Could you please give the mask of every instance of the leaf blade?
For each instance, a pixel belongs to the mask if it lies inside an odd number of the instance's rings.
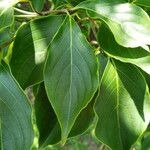
[[[110,62],[108,63],[101,82],[100,89],[100,93],[97,99],[95,106],[95,110],[97,115],[99,119],[97,123],[95,133],[99,140],[103,141],[107,145],[114,150],[121,150],[130,149],[131,147],[146,129],[150,120],[148,116],[150,108],[150,99],[148,90],[145,81],[143,77],[140,73],[137,68],[130,64],[122,63],[118,61],[114,61],[114,67]],[[129,86],[132,84],[134,86]]]
[[[2,144],[4,149],[30,149],[33,143],[34,134],[32,122],[32,111],[31,106],[27,98],[12,76],[9,70],[9,69],[3,61],[0,66],[0,94],[0,116],[1,120],[2,140]]]
[[[24,25],[19,29],[14,43],[11,61],[10,62],[11,69],[14,76],[21,86],[24,89],[29,86],[40,82],[43,81],[43,69],[47,53],[47,50],[48,46],[51,42],[51,41],[59,29],[59,28],[64,20],[65,16],[61,15],[59,16],[50,16],[39,19],[32,21],[29,23]]]
[[[141,47],[133,48],[126,48],[122,46],[119,45],[115,40],[112,33],[110,31],[105,25],[102,25],[99,31],[97,36],[99,44],[101,45],[101,47],[109,56],[119,60],[123,62],[126,62],[134,64],[139,67],[144,71],[149,74],[150,74],[150,52],[149,52],[145,50]]]
[[[44,74],[44,80],[47,93],[50,101],[54,109],[58,119],[61,126],[62,134],[62,140],[64,144],[68,135],[72,127],[75,120],[80,112],[87,104],[91,99],[93,95],[96,91],[97,86],[97,81],[98,79],[96,74],[97,70],[97,66],[96,59],[91,49],[83,37],[79,28],[71,18],[67,18],[59,33],[53,41],[50,47],[50,52],[46,64]],[[87,94],[85,94],[85,87],[89,87],[89,90]],[[85,76],[91,80],[85,83]],[[74,43],[80,43],[80,46]],[[78,62],[79,57],[81,62]],[[63,104],[61,99],[65,102]],[[82,93],[78,91],[84,91]],[[86,98],[83,98],[84,94]],[[80,50],[82,46],[82,51]],[[90,72],[92,72],[92,77]],[[83,74],[82,70],[85,73]],[[81,99],[81,102],[78,100]],[[82,45],[81,40],[83,43]],[[77,100],[79,103],[78,105]],[[78,55],[78,60],[77,58]],[[77,95],[78,92],[78,97]]]
[[[97,18],[102,20],[107,24],[114,35],[115,39],[118,43],[119,44],[125,47],[136,47],[140,46],[149,45],[150,43],[150,38],[149,40],[150,34],[149,28],[150,24],[150,19],[147,13],[141,8],[135,5],[127,3],[110,3],[98,1],[93,1],[95,2],[89,1],[85,1],[77,6],[77,8],[80,8],[88,10],[91,17]]]

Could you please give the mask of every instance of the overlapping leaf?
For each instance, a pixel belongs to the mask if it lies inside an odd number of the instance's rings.
[[[59,124],[56,116],[50,103],[49,102],[45,89],[43,83],[39,85],[36,96],[35,101],[35,106],[34,104],[35,110],[37,126],[40,134],[39,141],[40,148],[41,147],[45,147],[48,145],[52,145],[57,143],[60,142],[61,138],[61,132]],[[81,134],[87,130],[91,124],[94,118],[93,104],[95,99],[93,99],[83,111],[82,109],[82,111],[75,122],[73,127],[70,133],[69,137],[72,137]],[[83,123],[84,121],[84,125]]]
[[[44,74],[44,80],[48,97],[56,114],[60,124],[62,134],[61,136],[63,144],[66,141],[67,137],[73,126],[75,120],[81,111],[90,101],[94,94],[96,90],[98,85],[97,66],[96,58],[94,55],[93,50],[88,44],[78,26],[72,18],[67,17],[65,21],[59,31],[57,35],[51,44],[49,48],[49,55],[46,64]]]
[[[90,16],[102,20],[107,24],[114,35],[116,41],[121,45],[125,47],[135,47],[142,46],[150,44],[150,32],[149,28],[150,24],[150,19],[147,13],[141,8],[135,5],[127,3],[118,3],[110,2],[108,3],[103,1],[97,0],[93,1],[87,1],[83,2],[76,7],[76,8],[80,8],[88,10]]]
[[[95,105],[95,109],[98,117],[98,121],[96,127],[95,133],[99,140],[106,144],[113,150],[126,150],[131,148],[131,147],[142,134],[146,129],[149,123],[150,119],[150,98],[147,86],[143,76],[140,72],[134,65],[130,64],[123,63],[115,60],[113,60],[113,66],[111,62],[108,63],[100,83],[101,83],[100,88],[100,92]]]
[[[146,73],[150,74],[150,52],[149,52],[143,49],[145,48],[140,47],[136,48],[126,48],[122,46],[119,45],[115,40],[113,35],[109,29],[106,26],[102,25],[99,31],[98,36],[98,40],[100,44],[102,49],[111,57],[115,57],[114,58],[124,62],[127,62],[132,63],[136,65],[146,72]]]
[[[26,96],[12,76],[7,65],[2,61],[0,65],[0,146],[1,150],[5,149],[14,150],[28,150],[31,148],[33,141],[34,135],[32,123],[32,109]]]
[[[42,81],[43,79],[43,68],[47,52],[48,45],[49,45],[54,36],[64,20],[64,16],[60,15],[61,16],[50,16],[35,20],[30,22],[31,23],[26,24],[20,28],[18,32],[14,43],[12,57],[10,64],[12,71],[13,74],[21,86],[24,88],[28,87],[28,86]]]

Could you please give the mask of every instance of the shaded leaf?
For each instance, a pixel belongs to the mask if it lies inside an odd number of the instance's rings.
[[[150,32],[149,28],[150,24],[150,19],[147,13],[141,8],[135,5],[127,3],[109,3],[98,0],[94,0],[96,1],[87,1],[83,2],[76,7],[76,8],[80,8],[88,10],[90,16],[102,20],[107,24],[114,35],[115,39],[118,43],[119,44],[125,47],[135,47],[142,46],[150,44]]]
[[[41,12],[43,10],[44,6],[45,0],[31,0],[31,2],[33,6],[33,7],[37,12]]]
[[[37,125],[40,135],[39,141],[40,147],[44,148],[45,147],[48,145],[52,145],[57,143],[60,142],[61,138],[61,132],[59,124],[56,116],[46,94],[46,92],[43,83],[39,85],[38,91],[35,99],[35,103],[34,108],[35,106],[35,112]],[[86,108],[84,108],[77,118],[69,135],[69,137],[77,136],[77,135],[81,134],[87,130],[93,121],[95,114],[94,116],[93,108],[93,104],[95,100],[95,97],[88,105]],[[84,125],[83,123],[84,121]]]
[[[50,101],[59,121],[61,128],[62,135],[61,137],[64,144],[70,131],[74,124],[75,120],[81,111],[90,101],[96,91],[98,85],[97,66],[96,57],[94,56],[93,49],[89,46],[87,42],[83,36],[79,28],[75,22],[71,17],[67,17],[63,25],[59,31],[57,35],[51,44],[49,48],[50,52],[46,64],[44,74],[44,80],[49,100]]]
[[[130,64],[126,64],[115,60],[113,60],[114,65],[112,65],[110,61],[108,63],[102,78],[100,88],[100,92],[95,105],[95,110],[98,117],[98,121],[96,126],[95,133],[98,139],[107,145],[113,150],[126,150],[131,148],[131,147],[142,134],[146,129],[149,123],[150,119],[150,99],[148,89],[144,79],[142,75],[138,69],[134,65]]]
[[[48,100],[45,89],[44,84],[40,84],[38,88],[37,93],[35,99],[35,103],[34,107],[35,109],[36,121],[38,129],[40,134],[39,135],[39,144],[40,146],[44,144],[47,140],[48,138],[49,140],[49,143],[47,144],[53,144],[52,139],[53,139],[52,136],[50,140],[49,137],[50,136],[52,131],[55,127],[55,126],[57,123],[57,119],[55,114]],[[57,143],[60,139],[60,132],[57,137],[58,137],[58,140],[54,141],[54,143]],[[56,131],[55,134],[56,135],[57,135]],[[59,126],[58,127],[59,129]]]
[[[3,149],[16,150],[27,150],[31,148],[33,141],[34,135],[32,123],[32,109],[26,96],[21,89],[17,83],[14,79],[9,70],[8,66],[2,61],[0,67],[0,140],[1,144],[0,144]]]
[[[136,4],[141,5],[146,7],[150,7],[150,1],[148,0],[134,0],[133,2]]]

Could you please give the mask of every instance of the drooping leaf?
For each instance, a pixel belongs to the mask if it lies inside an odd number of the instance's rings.
[[[75,120],[81,111],[90,101],[94,94],[96,90],[98,85],[97,66],[96,58],[94,55],[93,50],[89,45],[83,36],[77,24],[68,16],[49,48],[49,55],[46,64],[44,74],[44,80],[49,100],[50,101],[59,121],[61,128],[62,135],[61,136],[63,145],[64,144],[70,131],[74,124]]]
[[[21,89],[17,83],[14,79],[7,65],[2,61],[0,65],[0,140],[2,149],[17,150],[28,150],[31,148],[33,141],[34,135],[32,123],[32,109],[26,96]]]
[[[148,15],[143,9],[138,6],[132,4],[126,3],[108,3],[103,1],[97,0],[93,1],[87,1],[83,2],[77,6],[76,7],[76,8],[80,8],[88,10],[90,16],[102,20],[107,24],[114,35],[115,39],[118,43],[119,44],[125,47],[135,47],[142,46],[150,44],[150,32],[149,28],[150,24],[150,19]]]
[[[45,0],[31,0],[31,2],[33,6],[33,7],[37,12],[41,12],[42,11],[44,6]]]
[[[93,106],[95,102],[96,96],[97,98],[97,94],[96,92],[93,98],[90,103],[85,107],[87,108],[84,108],[78,116],[70,132],[69,137],[72,137],[82,134],[87,131],[93,122],[95,116],[93,108]]]
[[[96,126],[95,133],[98,139],[107,145],[113,150],[127,150],[131,148],[131,147],[142,134],[146,129],[149,123],[150,119],[150,98],[147,86],[145,81],[142,75],[139,70],[135,66],[131,64],[127,64],[114,60],[114,65],[109,61],[102,78],[100,88],[100,92],[95,105],[95,110],[98,117],[98,121]]]
[[[17,33],[13,48],[12,57],[10,64],[12,71],[12,72],[14,76],[22,87],[25,88],[29,86],[42,81],[43,79],[43,68],[47,52],[48,45],[49,45],[55,34],[56,34],[60,27],[63,21],[65,16],[61,15],[59,16],[50,16],[39,19],[32,21],[29,23],[22,26]]]
[[[35,101],[35,106],[34,104],[37,125],[39,132],[40,135],[39,142],[40,147],[44,148],[45,147],[48,145],[52,145],[57,143],[60,142],[61,138],[61,132],[59,124],[57,118],[49,101],[44,87],[43,83],[39,85],[36,96]],[[93,121],[94,117],[93,104],[95,101],[95,97],[88,105],[86,108],[84,108],[77,118],[71,131],[69,135],[69,137],[77,136],[77,135],[81,134],[87,130]],[[84,125],[83,123],[84,121]]]
[[[124,62],[127,62],[132,63],[136,65],[142,69],[144,71],[149,74],[150,74],[150,52],[149,52],[145,50],[141,47],[135,48],[126,48],[122,46],[119,45],[115,40],[113,35],[109,29],[106,26],[102,25],[99,31],[98,36],[98,42],[100,43],[101,47],[109,56]]]

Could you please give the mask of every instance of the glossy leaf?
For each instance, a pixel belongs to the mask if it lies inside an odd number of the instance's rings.
[[[128,62],[136,65],[142,69],[144,71],[149,74],[150,74],[150,52],[147,51],[143,49],[145,48],[140,47],[136,48],[126,48],[122,46],[119,45],[115,40],[113,35],[109,29],[106,26],[102,25],[99,31],[98,36],[98,42],[100,43],[101,47],[109,56],[124,62]]]
[[[119,44],[125,47],[135,47],[142,46],[150,44],[150,32],[149,28],[150,24],[150,19],[147,13],[141,8],[135,5],[127,3],[109,3],[98,0],[94,1],[87,1],[83,2],[76,7],[76,8],[80,8],[88,10],[90,16],[102,20],[107,24],[114,35],[115,39],[118,43]]]
[[[31,2],[33,6],[33,7],[37,12],[41,12],[42,11],[44,6],[45,0],[31,0]]]
[[[98,139],[107,145],[113,150],[126,150],[131,148],[131,147],[146,129],[149,123],[150,119],[150,98],[147,86],[143,77],[139,71],[135,66],[131,64],[127,64],[114,60],[114,66],[109,61],[102,78],[100,88],[100,92],[95,105],[95,110],[98,117],[98,121],[96,126],[95,133]]]
[[[47,52],[47,50],[48,46],[53,38],[53,37],[57,32],[61,25],[64,20],[64,16],[59,15],[61,16],[50,16],[39,19],[32,21],[29,23],[22,26],[19,30],[16,37],[13,48],[12,58],[10,62],[11,69],[14,76],[22,87],[25,88],[36,83],[43,81],[43,68]]]
[[[61,136],[63,145],[64,144],[70,131],[74,124],[75,120],[81,111],[90,101],[94,95],[98,85],[97,66],[96,58],[94,55],[93,50],[89,45],[83,36],[78,26],[72,18],[67,17],[64,23],[60,29],[57,35],[51,44],[49,48],[49,55],[46,64],[44,74],[44,80],[49,100],[50,101],[59,121],[61,128],[62,135]]]
[[[28,150],[31,148],[33,141],[34,135],[32,123],[32,109],[30,104],[26,96],[21,89],[11,74],[9,69],[7,65],[2,61],[0,67],[0,145],[1,149],[18,150]]]

